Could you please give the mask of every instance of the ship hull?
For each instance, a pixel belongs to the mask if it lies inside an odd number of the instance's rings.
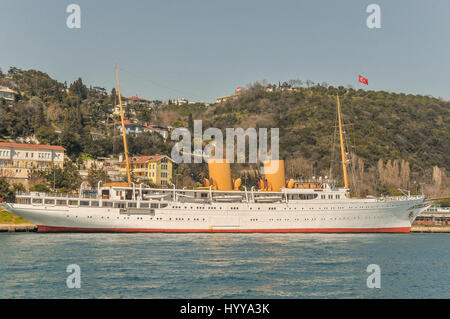
[[[51,232],[62,233],[91,233],[95,232],[106,233],[410,233],[410,227],[386,228],[321,228],[313,229],[315,228],[293,229],[203,229],[164,229],[128,228],[88,228],[68,227],[46,226],[38,226],[38,232],[53,233]]]
[[[162,209],[154,209],[151,214],[128,213],[118,208],[92,207],[73,207],[41,206],[18,204],[9,204],[4,208],[36,224],[39,232],[117,232],[190,233],[409,233],[412,223],[419,213],[427,208],[423,204],[423,199],[415,199],[390,202],[377,202],[350,200],[330,202],[260,204],[234,203],[194,204],[179,203],[175,202]]]

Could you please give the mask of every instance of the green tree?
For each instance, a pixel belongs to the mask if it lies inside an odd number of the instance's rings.
[[[77,190],[80,186],[82,179],[79,172],[78,168],[73,162],[69,160],[65,160],[63,169],[59,168],[56,169],[57,174],[57,183],[55,184],[56,188],[61,190],[63,192],[67,192]],[[51,174],[50,177],[51,179]]]
[[[67,153],[70,158],[74,160],[79,156],[82,151],[82,148],[80,139],[79,135],[71,131],[69,127],[67,127],[62,133],[60,138],[61,140],[61,145],[66,148]]]
[[[27,191],[26,190],[25,186],[21,183],[14,183],[13,185],[13,189],[15,193],[19,192],[23,193]]]
[[[71,95],[77,96],[82,100],[86,99],[88,94],[88,90],[86,86],[83,83],[82,79],[80,78],[79,78],[71,84],[69,88],[69,91]]]
[[[0,177],[0,196],[4,201],[9,202],[14,202],[15,198],[15,195],[13,190],[10,185],[7,181],[5,177]]]
[[[97,188],[98,182],[101,181],[105,183],[110,181],[109,177],[106,171],[102,167],[98,167],[95,163],[89,168],[88,173],[87,180],[88,182],[91,186],[91,188]]]
[[[35,134],[37,138],[41,144],[47,144],[54,145],[58,143],[58,136],[53,128],[48,126],[42,126],[40,127],[39,127]]]
[[[142,122],[149,122],[151,121],[152,113],[148,107],[142,107],[138,113],[137,116],[138,120]]]
[[[193,132],[194,124],[193,116],[192,113],[189,113],[188,120],[188,128],[190,132]]]
[[[30,180],[38,181],[38,185],[44,185],[49,188],[55,189],[60,192],[66,193],[74,191],[78,189],[81,183],[82,179],[79,172],[78,168],[71,160],[67,159],[64,162],[64,167],[60,168],[58,167],[53,169],[49,168],[44,170],[34,170],[30,175]]]
[[[43,184],[37,184],[30,187],[30,191],[34,192],[49,193],[51,192],[50,188],[47,185]]]

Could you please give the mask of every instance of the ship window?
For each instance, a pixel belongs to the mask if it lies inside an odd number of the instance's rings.
[[[340,199],[340,195],[336,195],[336,199]]]
[[[31,198],[16,198],[16,202],[20,204],[31,204]]]
[[[113,205],[113,203],[108,201],[103,201],[103,207],[112,207]]]
[[[140,208],[149,208],[149,203],[141,203],[140,206]]]
[[[137,207],[137,203],[135,202],[129,202],[128,204],[128,208],[136,208]]]
[[[46,199],[45,198],[44,203],[50,205],[55,205],[55,200],[53,199]]]
[[[158,204],[156,203],[152,203],[151,206],[151,208],[158,208]]]
[[[78,206],[78,201],[76,200],[69,200],[69,205],[76,206]]]
[[[125,208],[125,203],[118,202],[114,202],[114,208]]]
[[[89,201],[80,201],[80,206],[89,206]]]
[[[91,206],[94,207],[98,207],[99,206],[99,202],[97,201],[91,201]]]
[[[318,194],[300,194],[299,197],[301,200],[309,200],[314,199],[318,197]]]

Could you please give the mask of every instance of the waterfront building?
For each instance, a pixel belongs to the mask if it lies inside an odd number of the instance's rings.
[[[11,182],[17,183],[18,182],[22,183],[26,186],[28,182],[29,173],[35,169],[62,168],[64,164],[64,156],[65,148],[61,146],[30,144],[25,144],[2,142],[4,143],[0,143],[0,176],[4,176]]]
[[[154,155],[150,156],[134,156],[129,158],[130,169],[134,176],[142,180],[147,180],[152,183],[158,185],[169,185],[172,180],[172,166],[173,162],[171,158],[167,156],[163,155]],[[124,161],[120,163],[120,170],[119,168],[121,174],[126,174],[126,162]]]

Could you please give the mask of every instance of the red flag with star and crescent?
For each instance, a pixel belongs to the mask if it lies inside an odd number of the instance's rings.
[[[361,84],[362,83],[366,85],[368,85],[368,79],[363,77],[360,75],[358,76],[358,80]]]

